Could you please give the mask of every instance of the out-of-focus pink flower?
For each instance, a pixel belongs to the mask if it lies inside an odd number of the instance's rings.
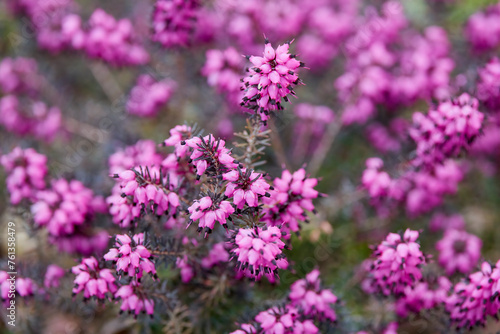
[[[494,4],[494,5],[487,7],[485,11],[480,11],[473,14],[469,19],[466,25],[465,32],[466,37],[476,51],[485,51],[493,49],[499,45],[500,45],[500,4]]]
[[[176,87],[176,85],[174,81],[167,79],[161,81],[157,81],[149,75],[145,74],[138,77],[136,84],[131,91],[126,107],[129,113],[143,117],[155,117],[160,110],[170,99]]]
[[[476,236],[463,231],[452,229],[446,229],[444,236],[436,245],[436,248],[439,252],[438,262],[445,269],[448,275],[452,275],[454,272],[467,273],[471,271],[476,266],[481,254],[482,240]]]
[[[26,94],[30,96],[35,96],[39,94],[40,86],[38,78],[38,67],[36,61],[30,58],[20,58],[4,58],[0,63],[0,89],[6,94]]]
[[[108,293],[108,298],[115,293],[117,289],[115,282],[116,280],[110,269],[101,269],[97,260],[93,257],[84,258],[80,264],[72,268],[72,273],[76,275],[74,282],[75,286],[73,289],[73,294],[78,294],[82,292],[85,299],[88,299],[94,296],[99,299],[104,299]]]
[[[477,85],[477,98],[484,103],[486,107],[493,111],[498,112],[500,111],[500,60],[495,57],[488,62],[484,68],[482,68],[478,71],[479,77],[479,81]],[[500,19],[500,9],[498,18]],[[499,31],[499,41],[500,39],[500,29]]]
[[[183,283],[187,283],[189,282],[193,279],[194,275],[194,269],[189,263],[187,255],[183,255],[185,256],[179,257],[177,258],[176,262],[176,266],[180,269],[181,279]]]
[[[146,297],[140,290],[140,284],[133,280],[130,284],[126,285],[122,285],[114,294],[114,298],[121,300],[120,313],[127,312],[131,315],[133,313],[135,318],[142,312],[143,312],[152,316],[154,313],[154,300]]]
[[[216,243],[210,250],[208,256],[202,259],[201,262],[201,266],[206,269],[209,269],[213,267],[219,263],[224,263],[229,261],[229,257],[230,257],[229,253],[225,248],[224,243]]]
[[[65,275],[66,271],[62,268],[57,265],[53,264],[52,264],[47,267],[47,269],[45,275],[44,282],[44,286],[47,288],[58,288],[60,284],[60,279]]]

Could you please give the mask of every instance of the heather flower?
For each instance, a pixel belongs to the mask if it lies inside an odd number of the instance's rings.
[[[152,21],[152,25],[153,31],[152,36],[152,40],[161,44],[165,47],[187,46],[194,30],[197,17],[197,11],[200,6],[197,0],[157,0],[155,3]]]
[[[289,53],[289,43],[281,45],[274,49],[269,42],[266,42],[263,57],[253,56],[249,57],[250,62],[254,65],[249,70],[249,75],[243,79],[244,87],[246,92],[241,105],[251,110],[255,113],[259,113],[264,121],[268,119],[269,111],[282,110],[281,99],[288,101],[288,95],[294,95],[293,86],[301,82],[295,71],[304,64],[295,59],[295,56]]]
[[[288,263],[282,251],[285,247],[284,243],[281,239],[282,234],[279,228],[274,226],[264,229],[259,227],[251,228],[242,228],[235,234],[233,243],[234,247],[231,251],[237,258],[238,268],[244,275],[258,281],[264,274],[270,282],[274,282],[278,274],[278,269],[287,269]]]
[[[40,88],[38,79],[37,81],[38,73],[38,69],[36,61],[30,58],[20,58],[4,58],[0,63],[0,89],[6,94],[25,94],[30,96],[34,96],[38,95]]]
[[[116,152],[110,156],[108,162],[110,174],[117,174],[123,171],[139,166],[159,166],[163,158],[156,150],[157,144],[151,140],[140,140],[135,144],[127,147]]]
[[[337,317],[332,305],[336,303],[338,299],[329,289],[320,289],[319,270],[316,269],[306,275],[305,279],[298,280],[291,285],[290,289],[289,298],[291,301],[291,305],[302,311],[307,316],[313,318],[317,316],[331,320],[331,321],[335,321]]]
[[[255,321],[260,325],[263,334],[285,333],[304,334],[313,334],[318,333],[318,329],[314,324],[312,320],[308,320],[300,321],[298,310],[291,306],[287,306],[283,308],[275,307],[265,311],[261,312],[255,317]]]
[[[134,318],[142,312],[148,313],[151,317],[154,313],[154,301],[151,299],[146,297],[145,293],[141,290],[141,286],[137,282],[133,281],[128,285],[124,285],[119,288],[114,294],[114,299],[121,299],[120,313],[127,312],[130,314],[134,313]]]
[[[7,272],[0,270],[0,298],[5,304],[10,305],[9,302],[12,299],[8,297],[11,292],[11,287],[15,284],[15,293],[22,297],[28,297],[33,296],[37,287],[35,282],[29,278],[24,278],[18,276],[14,278],[15,282],[12,281],[12,275],[9,275]]]
[[[180,269],[181,279],[183,283],[188,283],[191,281],[194,276],[194,270],[192,266],[189,263],[187,255],[183,255],[185,256],[179,257],[177,258],[176,262],[176,266]]]
[[[407,135],[407,131],[408,125],[406,121],[399,118],[397,118],[392,120],[388,126],[385,126],[379,123],[373,123],[369,125],[366,129],[366,136],[368,140],[369,144],[382,153],[397,152],[401,150],[401,141],[403,141]]]
[[[96,233],[92,232],[89,233],[87,229],[81,227],[82,232],[78,226],[76,230],[72,235],[55,236],[51,235],[49,237],[49,242],[55,245],[59,251],[74,254],[79,254],[85,256],[89,256],[93,254],[100,254],[108,248],[108,243],[110,236],[106,231],[102,230]]]
[[[481,254],[482,240],[476,236],[463,231],[452,229],[446,229],[444,236],[436,245],[436,248],[439,252],[438,262],[445,270],[449,276],[455,272],[468,273],[476,266]]]
[[[138,77],[136,84],[131,92],[126,106],[128,113],[144,117],[155,117],[160,110],[170,99],[175,89],[176,85],[174,81],[166,79],[161,81],[157,81],[149,75],[145,74]]]
[[[425,257],[421,251],[420,246],[416,241],[419,235],[419,231],[414,231],[407,229],[402,238],[400,234],[390,233],[386,238],[373,252],[373,260],[368,278],[364,285],[368,292],[374,293],[378,292],[387,295],[391,294],[396,295],[400,295],[404,294],[404,289],[408,286],[413,287],[422,277],[421,267],[426,261]]]
[[[13,151],[0,157],[0,162],[7,173],[6,185],[9,192],[11,204],[19,204],[23,199],[27,199],[31,201],[35,200],[37,191],[45,189],[46,185],[45,178],[47,174],[47,157],[30,148],[24,150],[16,146]]]
[[[256,334],[257,332],[256,328],[253,325],[249,324],[241,324],[241,329],[239,329],[230,333],[231,334]]]
[[[193,130],[190,126],[184,125],[178,125],[170,130],[170,137],[165,140],[164,143],[165,146],[173,146],[175,149],[175,156],[179,158],[184,157],[188,154],[189,146],[185,145],[185,141],[192,138],[192,130]]]
[[[102,9],[96,9],[92,14],[88,23],[88,29],[85,33],[85,37],[81,47],[89,57],[100,59],[113,65],[117,66],[140,65],[146,64],[149,60],[149,56],[146,50],[138,42],[134,33],[133,24],[127,19],[123,19],[117,20]]]
[[[87,299],[94,296],[99,299],[104,299],[108,293],[112,295],[116,292],[117,288],[115,284],[115,278],[110,269],[101,269],[97,260],[93,257],[84,258],[79,265],[72,267],[72,273],[76,275],[74,282],[75,286],[73,289],[73,294],[75,295],[83,292],[84,298]]]
[[[434,232],[440,230],[445,231],[449,229],[458,230],[464,230],[465,226],[465,220],[460,214],[456,214],[448,216],[442,213],[435,213],[431,219],[429,225],[430,230]]]
[[[363,172],[362,179],[362,184],[368,191],[371,197],[379,197],[388,194],[391,184],[391,178],[386,172],[380,171],[384,164],[380,158],[369,158],[366,162],[367,169]]]
[[[446,299],[446,309],[449,313],[452,321],[458,328],[472,329],[475,326],[479,325],[484,326],[488,315],[497,317],[500,306],[498,298],[500,272],[499,268],[500,262],[493,266],[486,262],[481,265],[481,270],[469,275],[467,279],[464,279],[455,285],[453,293]]]
[[[102,209],[102,198],[95,197],[92,191],[84,186],[80,181],[74,180],[69,182],[64,179],[52,180],[50,189],[42,190],[37,193],[37,197],[35,202],[31,207],[31,212],[36,225],[46,227],[51,235],[56,237],[70,235],[74,233],[76,228],[90,219],[98,212]]]
[[[477,85],[477,98],[485,104],[487,108],[493,111],[500,111],[500,60],[497,58],[492,58],[486,65],[486,66],[478,71],[479,77],[479,81]],[[499,12],[499,19],[500,17],[500,10]],[[499,39],[500,37],[500,30],[499,32]]]
[[[478,111],[478,100],[464,93],[456,100],[441,103],[436,110],[431,110],[426,116],[418,112],[413,114],[413,122],[414,126],[408,132],[417,145],[416,153],[418,157],[412,162],[416,165],[433,166],[437,163],[442,163],[446,158],[455,157],[464,150],[468,149],[473,140],[479,135],[484,117],[483,113]]]
[[[56,107],[49,107],[44,103],[40,101],[29,102],[27,105],[21,105],[18,97],[11,95],[7,95],[0,99],[0,124],[4,126],[8,131],[21,135],[31,134],[35,137],[50,143],[62,126],[62,118],[60,109]]]
[[[238,209],[243,209],[245,203],[250,207],[258,207],[259,197],[266,195],[270,196],[267,190],[269,190],[270,186],[264,179],[262,174],[250,170],[238,168],[238,170],[233,170],[227,173],[223,174],[223,179],[230,182],[226,185],[225,196],[232,198],[234,203]]]
[[[468,40],[476,51],[485,51],[493,49],[500,45],[500,4],[494,4],[494,5],[487,7],[485,11],[477,12],[470,16],[465,29],[465,35]]]
[[[229,261],[229,257],[230,257],[229,253],[225,248],[224,243],[217,243],[213,245],[213,246],[210,250],[208,256],[202,259],[201,262],[201,266],[206,269],[209,269],[213,267],[219,263],[225,263]]]
[[[60,284],[60,279],[65,275],[66,271],[62,268],[57,265],[53,264],[52,264],[47,267],[47,268],[44,279],[44,286],[47,288],[58,288]]]
[[[227,94],[227,99],[231,104],[238,105],[242,98],[241,85],[241,73],[244,67],[243,58],[234,48],[230,47],[224,50],[211,49],[206,52],[206,61],[201,71],[202,75],[206,76],[209,85],[216,88],[217,92],[223,94]]]
[[[235,210],[230,202],[223,200],[220,196],[213,199],[209,196],[207,196],[195,201],[188,209],[190,216],[190,222],[194,222],[198,221],[198,233],[205,229],[205,236],[213,230],[216,221],[226,228],[227,228],[226,219],[230,218],[230,215],[234,213]]]
[[[156,277],[156,271],[154,262],[152,262],[152,254],[144,245],[144,233],[134,235],[131,239],[128,235],[117,235],[115,244],[116,248],[111,248],[108,253],[104,255],[104,259],[108,261],[112,261],[116,262],[116,266],[117,274],[121,276],[123,274],[133,277],[136,276],[138,280],[143,276],[143,272],[149,273],[152,276]]]
[[[274,226],[283,224],[282,228],[288,233],[289,231],[298,232],[300,227],[297,221],[307,221],[306,210],[316,212],[312,200],[319,196],[319,192],[314,189],[318,181],[316,178],[307,178],[305,169],[301,168],[292,174],[287,170],[283,170],[281,178],[275,178],[273,182],[274,190],[270,192],[271,198],[264,197],[263,200],[267,207],[265,208],[263,220]]]
[[[204,174],[211,175],[219,175],[235,168],[238,166],[234,158],[231,157],[230,150],[225,147],[225,141],[221,139],[216,140],[211,134],[204,137],[194,137],[185,141],[185,145],[193,149],[193,150],[190,156],[192,163],[196,169],[197,176],[200,177]]]
[[[451,287],[450,281],[446,277],[442,276],[437,279],[436,287],[432,289],[427,282],[418,282],[413,286],[406,286],[404,290],[404,295],[396,300],[396,312],[398,316],[405,317],[411,312],[418,314],[422,309],[431,309],[445,302],[448,296],[448,293]]]

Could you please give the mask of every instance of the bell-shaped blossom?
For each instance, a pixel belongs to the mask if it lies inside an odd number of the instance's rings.
[[[193,150],[190,156],[192,163],[196,169],[197,176],[200,177],[204,174],[211,175],[220,175],[239,166],[231,155],[231,151],[225,147],[225,141],[221,139],[215,139],[211,134],[204,137],[194,137],[185,141],[185,144]]]
[[[227,227],[226,219],[230,218],[230,215],[234,213],[235,210],[230,202],[221,199],[220,197],[213,199],[209,196],[204,197],[195,201],[188,209],[190,221],[194,222],[198,221],[198,231],[200,232],[205,228],[205,236],[213,230],[215,222],[219,222],[222,226]]]
[[[266,276],[270,282],[274,282],[278,274],[278,269],[287,269],[288,263],[283,252],[285,245],[281,239],[282,233],[278,227],[274,226],[264,229],[259,227],[251,228],[240,228],[234,237],[232,253],[237,258],[238,270],[242,271],[245,276],[256,280],[260,280],[262,276]]]
[[[154,308],[155,304],[153,299],[147,298],[144,293],[142,293],[140,284],[134,281],[133,281],[128,285],[122,285],[114,294],[114,299],[121,299],[120,313],[127,312],[130,314],[134,314],[134,317],[136,317],[142,312],[148,314],[152,317],[154,313]]]
[[[110,269],[101,269],[98,262],[93,256],[82,260],[80,264],[72,268],[72,273],[76,275],[74,282],[73,294],[75,295],[83,292],[84,299],[88,299],[94,296],[99,299],[104,299],[108,294],[108,298],[116,292],[117,288],[115,284],[116,280]]]
[[[108,253],[104,255],[104,259],[108,261],[112,261],[116,262],[116,270],[119,275],[125,274],[132,278],[136,276],[139,280],[142,277],[144,272],[156,277],[156,270],[154,262],[152,260],[153,255],[151,253],[144,245],[144,233],[134,235],[131,239],[128,235],[117,235],[115,238],[115,248],[111,248]]]
[[[118,150],[110,156],[108,161],[110,175],[121,173],[120,172],[139,166],[159,166],[163,158],[157,151],[157,146],[155,142],[151,140],[140,140],[135,144]]]
[[[395,308],[398,316],[405,317],[410,313],[414,313],[418,314],[421,310],[427,309],[431,309],[445,302],[452,286],[447,277],[440,276],[437,281],[434,288],[431,288],[427,282],[418,282],[413,286],[406,286],[403,293],[404,295],[397,299]]]
[[[281,45],[274,49],[269,42],[266,42],[265,49],[262,57],[256,56],[248,57],[253,66],[249,70],[249,74],[243,80],[245,92],[241,105],[251,110],[255,113],[259,113],[264,121],[268,119],[269,112],[275,110],[283,110],[282,99],[288,101],[288,95],[294,95],[293,86],[297,85],[301,82],[295,70],[304,65],[289,53],[289,43]]]
[[[223,174],[223,179],[230,182],[226,185],[225,196],[233,198],[233,202],[238,209],[243,209],[245,203],[250,207],[257,207],[259,203],[259,197],[266,195],[270,196],[267,190],[269,190],[270,186],[264,179],[262,174],[250,170],[238,168],[237,170],[233,170],[227,173]]]
[[[183,283],[188,283],[193,279],[194,275],[195,275],[193,266],[190,264],[187,255],[183,255],[182,257],[178,257],[176,261],[176,265],[180,270],[181,279]]]
[[[255,317],[255,321],[260,325],[263,334],[285,333],[294,334],[314,334],[319,333],[319,329],[315,326],[313,321],[308,319],[301,321],[300,319],[298,310],[291,306],[287,306],[283,308],[275,307],[265,311],[261,312]]]

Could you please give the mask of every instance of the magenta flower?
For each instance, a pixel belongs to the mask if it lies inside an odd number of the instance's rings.
[[[20,58],[4,58],[0,63],[0,89],[6,94],[25,94],[31,96],[35,96],[39,94],[40,86],[39,80],[37,80],[38,76],[38,67],[36,61],[30,58]]]
[[[31,212],[36,225],[47,227],[49,234],[56,237],[70,235],[74,233],[77,226],[80,226],[93,217],[95,213],[100,212],[103,208],[100,197],[95,197],[92,191],[84,186],[80,181],[74,180],[69,182],[64,179],[52,180],[50,189],[38,191],[35,203],[31,207]]]
[[[174,81],[167,79],[160,81],[156,81],[152,76],[145,74],[138,77],[136,84],[131,91],[126,106],[128,113],[143,117],[154,117],[170,99],[176,87],[176,85]]]
[[[301,321],[299,318],[299,313],[293,306],[287,306],[284,308],[275,307],[265,311],[261,312],[255,317],[255,321],[260,325],[263,334],[285,333],[310,334],[314,334],[319,332],[318,328],[314,324],[312,320],[307,320]]]
[[[89,256],[96,253],[100,254],[107,249],[110,236],[107,231],[102,230],[96,233],[89,233],[84,228],[82,232],[78,230],[74,233],[70,235],[58,236],[49,236],[49,241],[57,247],[59,251],[70,253],[76,253],[85,256]]]
[[[34,149],[30,148],[24,150],[16,146],[13,151],[0,157],[0,162],[7,173],[6,185],[9,192],[11,204],[19,204],[23,199],[27,199],[31,201],[35,200],[37,192],[46,188],[46,183],[45,178],[47,174],[47,159],[44,155],[37,153]]]
[[[224,263],[228,262],[230,257],[229,253],[225,248],[224,243],[216,243],[210,250],[208,256],[202,259],[201,262],[201,266],[206,269],[209,269],[213,267],[219,263]]]
[[[305,279],[298,280],[291,285],[290,289],[289,298],[291,301],[291,305],[302,311],[307,316],[312,318],[316,317],[330,319],[333,323],[337,317],[332,305],[336,303],[338,299],[329,289],[320,289],[319,270],[316,269],[306,275]]]
[[[225,141],[221,139],[216,140],[211,134],[204,137],[194,137],[184,142],[189,147],[194,150],[190,156],[191,160],[196,169],[196,173],[200,178],[203,174],[212,175],[219,175],[235,168],[238,166],[234,158],[231,157],[230,150],[225,147]]]
[[[52,264],[47,267],[47,268],[44,279],[44,286],[47,288],[58,288],[60,284],[60,279],[65,275],[66,271],[62,268],[57,265],[53,264]]]
[[[278,274],[278,269],[287,269],[288,263],[282,251],[285,247],[284,243],[281,239],[282,233],[278,227],[268,227],[265,229],[258,227],[253,228],[242,228],[235,234],[233,243],[234,247],[231,251],[237,258],[237,267],[245,276],[259,281],[264,274],[270,282],[274,282]]]
[[[289,53],[289,43],[281,45],[274,49],[268,41],[266,41],[263,57],[253,56],[249,57],[250,62],[254,65],[249,70],[249,75],[243,79],[244,85],[246,92],[241,105],[251,110],[255,113],[259,113],[264,121],[268,119],[269,112],[275,110],[282,110],[281,99],[288,101],[288,95],[294,95],[293,86],[301,83],[295,71],[304,64],[295,59],[295,56]]]
[[[452,101],[441,103],[436,110],[431,110],[427,115],[417,112],[413,114],[413,127],[408,132],[417,145],[416,152],[417,156],[413,163],[417,166],[423,165],[431,168],[437,163],[441,163],[448,158],[456,157],[464,150],[468,149],[473,140],[478,136],[481,130],[484,114],[478,111],[478,101],[465,93],[458,98]]]
[[[367,169],[363,172],[362,179],[362,185],[367,189],[370,196],[375,198],[382,196],[387,195],[391,186],[391,178],[386,172],[380,171],[384,164],[380,158],[369,158],[366,162]]]
[[[187,255],[185,255],[181,257],[178,257],[176,261],[176,265],[180,270],[181,279],[183,283],[188,283],[193,279],[194,275],[194,269],[190,264]]]
[[[84,258],[80,264],[72,268],[72,273],[76,275],[74,282],[75,286],[72,291],[74,295],[81,293],[83,291],[84,298],[87,299],[94,296],[99,299],[104,299],[108,293],[113,294],[116,292],[115,278],[110,269],[101,269],[97,260],[93,257]]]
[[[422,277],[421,267],[426,261],[425,257],[421,251],[420,246],[416,241],[419,235],[419,231],[414,231],[407,229],[402,237],[398,234],[390,233],[382,243],[374,250],[373,255],[374,258],[370,268],[370,275],[364,283],[364,287],[371,293],[381,293],[385,295],[400,295],[404,293],[404,289],[408,286],[413,287]]]
[[[130,314],[134,313],[134,318],[142,312],[148,313],[151,317],[154,313],[154,306],[155,304],[153,300],[149,298],[147,298],[140,285],[137,282],[133,281],[128,285],[124,285],[119,288],[114,294],[114,298],[121,299],[120,313],[127,312]]]
[[[307,178],[305,170],[302,168],[292,174],[287,170],[283,170],[281,178],[275,178],[273,182],[274,190],[270,192],[270,198],[264,197],[263,202],[268,206],[265,207],[263,220],[273,226],[282,225],[282,229],[289,234],[290,231],[299,232],[299,225],[298,221],[307,221],[306,210],[316,212],[311,199],[319,197],[319,192],[314,189],[318,181],[316,178]]]
[[[435,213],[431,219],[429,225],[430,230],[434,232],[440,230],[445,231],[449,229],[460,230],[464,230],[465,226],[465,220],[460,214],[456,214],[448,216],[442,213]]]
[[[163,158],[156,150],[157,146],[155,142],[151,140],[140,140],[135,144],[119,150],[110,156],[108,162],[110,174],[117,174],[123,171],[139,166],[159,166],[161,163]]]
[[[144,245],[144,233],[134,235],[131,239],[128,235],[117,235],[115,245],[118,248],[111,248],[108,253],[103,256],[106,261],[112,261],[116,262],[116,267],[117,275],[121,275],[124,274],[130,277],[137,277],[138,280],[143,276],[143,272],[149,273],[153,277],[157,278],[155,265],[152,259],[152,255],[148,249]]]
[[[241,324],[241,329],[239,329],[230,333],[231,334],[256,334],[257,332],[256,328],[253,325],[249,324]]]
[[[269,190],[270,186],[264,179],[261,173],[256,173],[252,170],[238,168],[238,170],[233,170],[227,173],[223,174],[223,179],[230,182],[226,185],[225,196],[233,198],[233,202],[238,209],[243,209],[245,203],[251,207],[258,207],[259,197],[266,195],[270,196],[267,190]]]
[[[178,125],[170,130],[170,137],[165,140],[164,143],[165,146],[171,146],[175,148],[175,158],[180,157],[179,158],[187,156],[190,146],[185,145],[185,141],[192,138],[192,127],[185,125]],[[169,158],[165,159],[166,160]]]
[[[479,75],[479,81],[477,85],[477,96],[479,100],[483,102],[490,110],[495,111],[500,111],[500,60],[497,58],[492,58],[486,65],[486,66],[478,71]],[[498,16],[500,19],[500,10]],[[500,38],[500,29],[499,31],[499,40]]]
[[[195,201],[188,209],[190,216],[190,222],[194,222],[198,221],[198,233],[205,229],[205,238],[213,229],[216,221],[226,228],[227,228],[226,219],[230,218],[230,215],[234,213],[235,210],[230,202],[223,200],[219,197],[213,199],[209,196],[207,196]]]
[[[404,295],[397,299],[396,304],[396,313],[401,317],[406,317],[410,312],[418,314],[422,309],[431,309],[445,302],[448,297],[448,294],[452,286],[448,278],[441,276],[439,277],[435,288],[432,290],[427,282],[418,282],[413,286],[406,286],[404,289]]]
[[[196,22],[198,9],[200,6],[198,0],[157,0],[154,7],[152,27],[153,29],[152,40],[161,44],[166,47],[188,46]]]
[[[464,279],[455,285],[453,293],[446,299],[446,309],[449,313],[452,321],[458,328],[471,329],[475,326],[479,325],[484,326],[488,315],[497,317],[500,309],[500,303],[498,298],[499,292],[500,276],[499,261],[493,268],[488,262],[482,262],[481,270],[469,275],[467,279]]]
[[[451,275],[455,272],[468,273],[476,266],[481,254],[482,240],[476,236],[463,231],[452,229],[446,229],[444,236],[436,245],[436,248],[439,252],[438,262],[445,269],[448,275]]]
[[[465,35],[468,40],[476,51],[485,51],[493,49],[499,45],[500,45],[500,4],[497,3],[486,8],[486,10],[474,13],[468,20],[465,31]]]

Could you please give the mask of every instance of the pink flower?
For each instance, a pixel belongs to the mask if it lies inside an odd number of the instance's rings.
[[[134,281],[133,281],[128,285],[124,285],[119,288],[114,294],[114,298],[121,299],[120,313],[128,311],[129,314],[134,314],[134,318],[142,312],[148,313],[151,317],[154,313],[154,308],[155,302],[151,299],[146,297],[141,288],[140,284]]]
[[[267,206],[264,210],[265,215],[262,219],[272,226],[282,225],[282,229],[289,234],[290,231],[299,232],[299,221],[307,221],[306,210],[316,212],[311,199],[319,197],[319,192],[314,189],[318,181],[316,178],[307,178],[305,169],[301,168],[292,174],[288,170],[284,170],[281,178],[276,178],[273,182],[274,189],[270,193],[270,198],[264,197],[263,201]]]
[[[234,209],[230,202],[224,200],[220,197],[213,199],[209,196],[207,196],[195,201],[188,209],[190,216],[190,222],[194,222],[198,221],[198,233],[205,229],[205,238],[213,229],[216,221],[218,222],[227,229],[226,219],[230,218],[230,215],[234,213]]]
[[[44,280],[44,286],[47,288],[58,288],[60,284],[60,279],[65,275],[66,271],[62,268],[54,264],[52,264],[47,267],[47,269]]]
[[[451,275],[455,272],[468,273],[476,266],[481,254],[482,240],[476,236],[463,231],[452,229],[446,229],[444,236],[436,245],[436,248],[439,252],[438,262],[445,269],[448,275]]]
[[[211,176],[216,175],[220,175],[239,166],[232,157],[230,150],[225,147],[225,141],[221,139],[216,140],[211,134],[204,137],[194,137],[185,141],[185,145],[193,149],[193,150],[190,156],[192,163],[196,169],[196,174],[200,177],[204,174]]]
[[[275,307],[265,311],[261,312],[255,317],[255,321],[260,325],[263,334],[287,333],[306,334],[314,334],[319,332],[318,328],[314,324],[312,320],[307,320],[301,321],[299,317],[299,313],[293,306],[287,306],[284,308]]]
[[[385,195],[387,195],[391,186],[391,180],[389,175],[385,172],[380,171],[384,164],[380,158],[369,158],[366,162],[367,169],[363,172],[362,179],[362,184],[368,191],[371,197],[379,197]]]
[[[282,110],[281,100],[289,101],[287,95],[294,95],[293,86],[299,84],[300,80],[295,71],[304,64],[300,62],[293,55],[289,54],[289,48],[290,44],[283,44],[274,49],[268,41],[266,41],[263,57],[253,56],[249,57],[250,62],[254,65],[249,70],[249,75],[243,79],[244,85],[246,92],[241,105],[251,110],[256,114],[259,113],[264,121],[268,119],[269,112],[275,110]]]
[[[111,175],[120,173],[121,172],[139,166],[159,166],[163,158],[156,150],[157,146],[155,142],[151,140],[140,140],[135,144],[118,150],[108,158],[109,171]]]
[[[184,257],[178,257],[176,261],[176,266],[180,269],[181,279],[183,283],[189,283],[192,279],[194,276],[194,269],[189,263],[187,255],[182,256]]]
[[[479,81],[477,85],[477,96],[479,100],[483,102],[490,110],[495,111],[500,111],[500,60],[497,58],[492,58],[486,65],[486,66],[478,71],[479,75]],[[500,42],[500,25],[499,27],[499,44]],[[500,9],[499,14],[498,18],[500,18]]]
[[[419,231],[414,231],[407,229],[402,238],[399,234],[391,233],[385,239],[373,252],[373,260],[370,269],[370,273],[363,286],[371,293],[381,293],[385,295],[393,294],[397,296],[403,294],[407,286],[413,287],[422,277],[421,267],[426,261],[425,257],[421,251],[420,246],[416,241],[419,235]]]
[[[102,269],[100,268],[97,260],[93,257],[84,258],[80,264],[72,268],[72,273],[76,275],[74,282],[75,286],[73,289],[73,295],[78,294],[83,291],[84,298],[88,299],[93,296],[97,297],[99,299],[104,299],[108,293],[113,294],[116,292],[115,278],[110,269]]]
[[[154,117],[170,99],[175,89],[176,85],[174,81],[167,79],[161,81],[157,81],[147,73],[138,77],[136,84],[131,91],[126,106],[128,113],[144,117]]]
[[[405,317],[411,312],[418,314],[422,309],[431,309],[445,302],[446,298],[448,297],[448,293],[451,287],[450,281],[445,276],[439,277],[435,288],[432,290],[427,282],[419,282],[414,285],[416,286],[406,286],[404,289],[403,296],[397,299],[396,304],[396,312],[398,316]]]
[[[285,247],[284,243],[281,239],[282,233],[278,227],[269,227],[265,229],[258,227],[252,228],[242,228],[236,233],[232,242],[234,246],[231,251],[237,258],[238,268],[244,275],[258,281],[264,274],[270,282],[274,282],[278,274],[278,269],[287,269],[288,263],[282,251]]]
[[[11,204],[19,204],[23,199],[27,199],[31,201],[35,200],[37,192],[46,188],[46,183],[45,178],[47,174],[47,159],[44,155],[37,153],[34,149],[30,148],[24,150],[16,146],[13,151],[0,157],[0,162],[7,173],[6,185],[9,192]]]
[[[243,209],[245,203],[251,207],[258,207],[259,197],[266,195],[271,196],[266,192],[271,188],[260,173],[256,173],[252,170],[238,168],[238,170],[233,170],[224,174],[223,175],[223,179],[230,182],[226,185],[225,196],[232,197],[234,203],[238,209]]]
[[[224,243],[218,243],[214,245],[213,246],[209,252],[208,256],[202,259],[201,262],[201,266],[206,269],[209,269],[213,267],[219,263],[224,263],[229,261],[230,256],[224,246]]]
[[[319,270],[316,269],[306,275],[305,279],[298,280],[291,285],[290,289],[289,298],[291,301],[291,305],[304,312],[305,316],[324,318],[335,321],[337,317],[332,305],[336,303],[338,299],[329,289],[320,289]]]
[[[485,11],[474,13],[468,20],[465,31],[465,35],[476,51],[485,51],[493,49],[499,45],[500,45],[500,4],[495,4],[486,8]]]
[[[161,44],[165,47],[187,46],[190,40],[191,34],[194,29],[197,17],[197,11],[200,6],[198,0],[157,0],[154,7],[152,27],[153,29],[152,40]]]
[[[26,94],[30,96],[35,96],[39,94],[40,86],[38,78],[38,67],[36,61],[30,58],[20,58],[4,58],[0,63],[0,89],[6,94]]]
[[[103,256],[106,261],[112,261],[116,262],[116,270],[118,275],[126,274],[130,277],[137,277],[138,280],[143,276],[143,272],[149,273],[153,277],[157,278],[155,266],[154,262],[152,260],[152,255],[148,249],[144,245],[144,233],[134,235],[131,239],[128,235],[117,235],[115,245],[118,248],[111,248],[108,253]]]

